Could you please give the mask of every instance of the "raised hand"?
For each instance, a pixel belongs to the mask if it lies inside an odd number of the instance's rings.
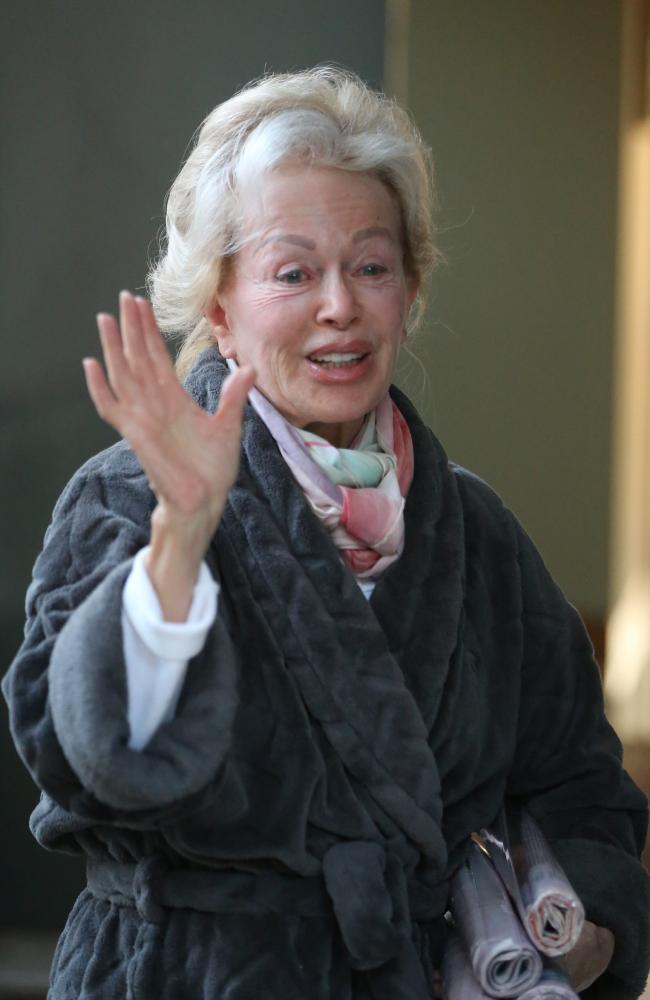
[[[119,324],[112,315],[100,314],[97,319],[108,380],[99,362],[91,357],[83,361],[88,391],[99,415],[128,441],[141,462],[159,503],[152,518],[152,547],[147,566],[167,619],[184,620],[200,563],[218,525],[230,489],[236,477],[239,460],[242,414],[255,374],[250,367],[240,369],[226,379],[217,412],[212,415],[201,409],[181,387],[160,335],[149,302],[123,291],[120,296]]]

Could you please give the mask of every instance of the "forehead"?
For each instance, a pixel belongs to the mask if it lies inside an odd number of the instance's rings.
[[[379,235],[382,230],[399,241],[401,229],[399,209],[395,195],[389,187],[374,174],[346,171],[338,168],[292,165],[277,169],[262,179],[256,191],[247,193],[243,201],[244,233],[247,240],[258,246],[276,232],[287,231],[295,233],[348,236],[352,238],[362,230],[376,230]]]

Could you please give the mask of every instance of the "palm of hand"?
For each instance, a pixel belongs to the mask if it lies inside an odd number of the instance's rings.
[[[128,293],[122,293],[120,300],[120,324],[111,316],[104,314],[97,317],[108,381],[98,360],[88,358],[84,362],[88,390],[99,415],[125,437],[139,458],[160,504],[166,507],[166,516],[199,517],[215,527],[237,473],[243,408],[254,377],[251,369],[241,369],[226,381],[217,412],[211,415],[200,408],[180,386],[156,325],[150,305],[143,299],[135,299]]]

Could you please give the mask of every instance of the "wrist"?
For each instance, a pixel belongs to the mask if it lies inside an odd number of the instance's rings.
[[[202,532],[194,525],[187,526],[185,530],[180,530],[177,524],[174,531],[169,524],[161,524],[161,518],[152,521],[152,531],[149,551],[144,564],[159,601],[164,619],[173,622],[182,622],[186,620],[200,568],[207,546]]]
[[[172,556],[182,570],[184,566],[188,572],[198,569],[213,536],[219,519],[206,512],[199,512],[189,515],[181,513],[177,510],[169,507],[163,502],[159,502],[152,515],[151,524],[151,547],[155,560],[165,555]]]

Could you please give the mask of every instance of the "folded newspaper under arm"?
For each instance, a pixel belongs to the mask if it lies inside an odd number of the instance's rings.
[[[442,969],[442,995],[445,1000],[490,1000],[490,996],[482,988],[476,979],[458,933],[453,929],[449,931]],[[573,990],[565,973],[559,963],[555,959],[544,958],[541,977],[536,984],[519,996],[519,1000],[578,1000],[577,995]]]
[[[533,818],[524,809],[508,803],[491,826],[473,835],[467,858],[451,879],[449,906],[453,924],[445,950],[442,970],[443,1000],[482,1000],[486,997],[506,997],[521,1000],[578,1000],[561,962],[556,956],[568,953],[578,941],[584,922],[584,908]]]
[[[501,811],[496,823],[481,830],[481,835],[497,872],[518,912],[529,937],[539,951],[548,956],[560,956],[570,951],[578,941],[584,924],[585,915],[583,906],[535,821],[523,808],[510,804]]]

